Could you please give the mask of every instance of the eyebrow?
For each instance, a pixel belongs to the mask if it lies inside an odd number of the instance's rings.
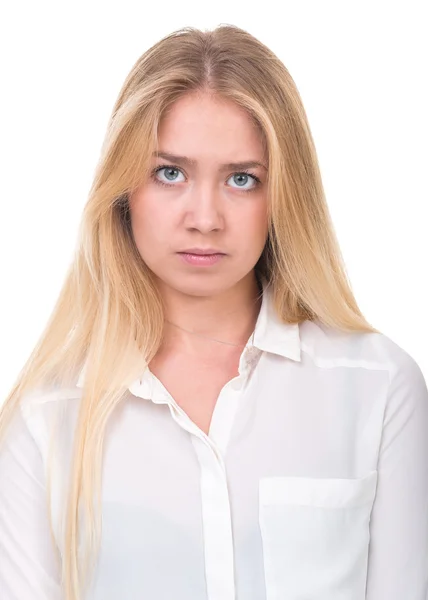
[[[162,158],[171,162],[188,166],[194,166],[197,164],[197,160],[184,156],[175,155],[167,152],[161,152],[155,151],[152,155],[157,157]],[[263,164],[257,161],[242,161],[238,162],[227,163],[220,165],[220,170],[241,170],[258,167],[261,167],[267,171],[267,167]]]

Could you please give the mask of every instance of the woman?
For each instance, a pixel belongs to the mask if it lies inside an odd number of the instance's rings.
[[[428,392],[421,370],[410,355],[364,320],[351,291],[327,207],[312,137],[298,91],[286,68],[267,47],[238,27],[222,26],[210,32],[186,27],[160,40],[138,60],[126,80],[113,111],[101,157],[83,217],[76,254],[48,326],[1,410],[1,589],[3,599],[177,600],[426,600],[428,589]]]

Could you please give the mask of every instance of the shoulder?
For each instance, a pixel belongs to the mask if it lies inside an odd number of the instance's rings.
[[[340,366],[359,367],[365,369],[385,371],[391,381],[401,373],[406,374],[410,377],[423,378],[420,367],[412,355],[392,339],[383,333],[373,332],[348,332],[323,324],[319,320],[303,322],[300,327],[301,345],[302,352],[307,354],[316,365],[323,366]]]
[[[54,430],[62,437],[68,437],[72,430],[73,423],[77,415],[79,402],[82,392],[78,386],[62,387],[53,387],[39,387],[24,393],[19,400],[17,419],[32,437],[42,455],[47,456],[49,446]]]
[[[59,403],[70,400],[81,398],[81,389],[77,385],[68,387],[54,386],[50,386],[38,387],[24,393],[21,397],[19,401],[21,413],[25,419],[33,418],[56,407]]]

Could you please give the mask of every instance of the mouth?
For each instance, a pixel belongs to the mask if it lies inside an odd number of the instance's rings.
[[[225,253],[217,249],[211,248],[204,249],[198,248],[190,248],[182,251],[179,251],[178,254],[185,254],[201,256],[226,255],[225,254]]]
[[[193,252],[179,252],[178,255],[188,264],[196,266],[209,266],[214,265],[221,261],[225,257],[225,253],[204,253],[204,254]]]

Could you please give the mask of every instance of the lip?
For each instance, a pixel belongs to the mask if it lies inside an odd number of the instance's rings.
[[[208,267],[213,266],[217,264],[222,260],[225,255],[223,253],[205,254],[188,253],[184,252],[177,253],[181,260],[182,260],[189,265],[191,265],[194,267]]]
[[[180,254],[201,255],[201,256],[210,255],[224,255],[225,253],[217,249],[213,248],[190,248],[177,252]]]

